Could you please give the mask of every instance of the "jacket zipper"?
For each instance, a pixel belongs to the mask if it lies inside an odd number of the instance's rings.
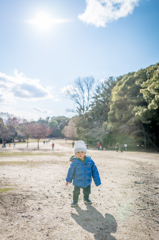
[[[86,165],[87,159],[84,165],[84,183],[86,183]]]
[[[85,186],[86,180],[86,172],[85,163],[84,165],[84,175],[85,173],[84,177],[85,179],[84,184]]]

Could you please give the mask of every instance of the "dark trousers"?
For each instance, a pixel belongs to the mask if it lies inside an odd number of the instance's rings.
[[[82,188],[83,189],[84,199],[88,199],[89,195],[91,192],[91,185],[87,186],[86,188]],[[80,189],[82,189],[79,187],[74,187],[73,196],[73,197],[75,201],[78,201],[78,197],[80,193]]]

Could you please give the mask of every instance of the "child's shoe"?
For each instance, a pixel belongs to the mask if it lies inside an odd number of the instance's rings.
[[[77,201],[73,201],[71,205],[71,207],[75,207],[79,204],[78,203]]]
[[[92,202],[89,198],[85,199],[84,197],[84,203],[87,204],[92,204]]]

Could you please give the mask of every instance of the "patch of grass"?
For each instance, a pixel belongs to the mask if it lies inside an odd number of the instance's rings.
[[[0,161],[0,166],[7,165],[28,165],[28,167],[33,167],[38,165],[39,164],[70,164],[70,162],[68,161],[62,161],[58,160],[60,161],[55,160],[55,161],[53,160],[52,162],[51,160],[49,161],[45,160],[47,161],[43,160],[45,161]]]
[[[37,140],[35,139],[29,139],[28,144],[31,143],[35,143],[33,142],[37,143]],[[16,145],[17,144],[27,144],[27,139],[24,143],[23,141],[19,142],[15,140]],[[46,140],[46,139],[40,139],[39,142],[47,141]],[[11,144],[13,145],[14,143],[12,142]]]
[[[14,164],[19,164],[17,165],[21,164],[22,165],[31,163],[33,162],[27,161],[29,162],[25,161],[1,161],[0,163],[0,167],[2,165],[6,165],[11,164],[9,165]]]
[[[63,153],[58,152],[54,152],[51,154],[49,155],[51,155],[55,156],[53,155],[58,156],[66,156],[68,154],[66,153],[65,153],[61,152]]]
[[[0,152],[0,158],[2,156],[3,157],[8,156],[6,157],[10,156],[8,157],[21,156],[30,156],[31,154],[31,156],[36,154],[29,152]]]
[[[0,188],[0,193],[7,192],[7,191],[14,190],[14,188]]]
[[[0,157],[9,157],[24,156],[34,156],[45,155],[49,156],[47,155],[54,156],[66,156],[66,153],[50,152],[43,153],[39,152],[33,152],[35,153],[31,152],[0,152]]]

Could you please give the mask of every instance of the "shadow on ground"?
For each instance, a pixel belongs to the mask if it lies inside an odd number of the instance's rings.
[[[73,214],[72,212],[71,216],[83,229],[91,233],[94,233],[94,238],[97,240],[116,240],[116,238],[111,235],[111,233],[115,233],[117,229],[117,223],[114,217],[106,212],[105,217],[95,208],[91,205],[85,205],[87,206],[87,210],[82,210],[79,206],[75,208],[78,214]]]

